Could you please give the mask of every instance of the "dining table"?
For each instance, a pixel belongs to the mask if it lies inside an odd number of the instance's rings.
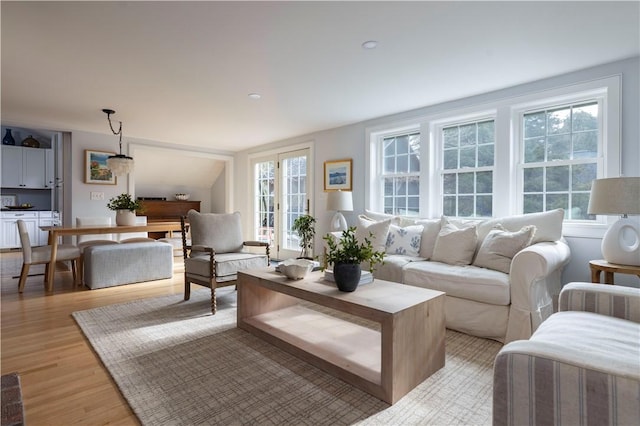
[[[126,225],[109,225],[61,226],[57,225],[45,226],[41,226],[40,229],[48,232],[48,243],[51,247],[51,254],[50,267],[46,268],[46,275],[47,291],[53,290],[53,281],[57,251],[59,237],[95,234],[127,233],[132,232],[166,232],[181,231],[181,223],[178,221],[163,221],[161,222],[150,222],[146,224]]]

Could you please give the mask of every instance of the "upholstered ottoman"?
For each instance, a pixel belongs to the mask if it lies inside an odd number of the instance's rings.
[[[138,242],[132,243],[92,246],[86,249],[84,255],[84,284],[92,289],[101,288],[160,279],[171,278],[173,273],[173,248],[171,244],[160,242]]]

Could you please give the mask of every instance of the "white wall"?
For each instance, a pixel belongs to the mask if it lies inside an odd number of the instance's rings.
[[[482,104],[504,98],[513,97],[614,75],[622,75],[622,173],[627,176],[640,176],[640,129],[638,117],[640,117],[639,97],[640,89],[640,59],[636,57],[630,59],[558,76],[472,97],[439,104],[338,128],[300,136],[244,151],[236,155],[235,190],[235,207],[243,213],[244,234],[249,236],[251,221],[251,180],[248,155],[254,153],[293,145],[311,140],[315,143],[315,164],[314,201],[315,211],[311,213],[317,218],[317,235],[322,236],[329,230],[329,221],[332,214],[326,211],[326,195],[323,191],[323,165],[325,161],[347,158],[353,158],[353,191],[354,213],[344,215],[350,225],[356,225],[357,215],[365,209],[365,176],[366,128],[395,123],[418,117],[436,114]],[[590,281],[589,260],[602,258],[599,238],[581,238],[573,237],[567,239],[572,251],[572,259],[563,276],[563,283],[574,281]],[[640,286],[640,282],[636,277],[617,275],[616,282],[627,285]],[[322,246],[322,238],[316,238],[314,252],[318,253]],[[381,96],[380,102],[385,102]]]
[[[115,219],[115,213],[106,207],[108,200],[124,192],[130,192],[135,196],[164,197],[172,201],[174,193],[187,192],[184,186],[175,186],[167,184],[157,185],[152,182],[145,182],[137,179],[135,170],[132,176],[117,177],[117,185],[89,184],[84,183],[85,153],[87,149],[112,152],[118,150],[118,141],[114,135],[78,131],[72,131],[71,136],[71,179],[65,179],[65,190],[70,190],[71,198],[71,206],[70,211],[65,211],[65,222],[71,225],[77,216],[110,216]],[[223,172],[211,188],[201,187],[194,185],[189,185],[190,200],[201,200],[201,211],[206,212],[212,211],[212,197],[224,200],[225,196],[224,179]],[[157,145],[159,151],[167,150],[167,144],[159,142],[130,138],[123,142],[123,153],[128,153],[128,143],[145,146],[145,150]],[[104,192],[104,200],[91,200],[91,192]],[[173,173],[189,173],[188,168],[181,170],[172,170]],[[218,180],[223,182],[222,188],[217,184]],[[135,162],[137,154],[132,154]]]

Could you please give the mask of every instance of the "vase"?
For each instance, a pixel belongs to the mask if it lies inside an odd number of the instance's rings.
[[[359,283],[361,275],[361,269],[360,264],[340,263],[336,263],[333,270],[334,278],[337,286],[340,291],[347,292],[354,292]]]
[[[132,226],[136,225],[136,216],[135,212],[128,210],[116,210],[116,225],[121,226]]]
[[[12,134],[12,130],[7,128],[6,131],[5,135],[2,140],[3,145],[15,145],[15,140]]]

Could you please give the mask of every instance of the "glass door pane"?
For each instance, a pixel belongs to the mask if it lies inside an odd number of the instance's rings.
[[[271,245],[274,245],[275,231],[275,181],[276,177],[275,160],[257,162],[254,167],[255,184],[254,203],[255,210],[254,221],[255,239],[263,242],[267,242]]]
[[[283,259],[299,256],[301,251],[300,240],[296,232],[291,230],[294,221],[300,216],[307,214],[309,210],[308,177],[307,168],[308,154],[308,150],[303,150],[280,155],[280,173],[281,179],[280,189],[281,199],[280,203],[279,253],[279,257]]]

